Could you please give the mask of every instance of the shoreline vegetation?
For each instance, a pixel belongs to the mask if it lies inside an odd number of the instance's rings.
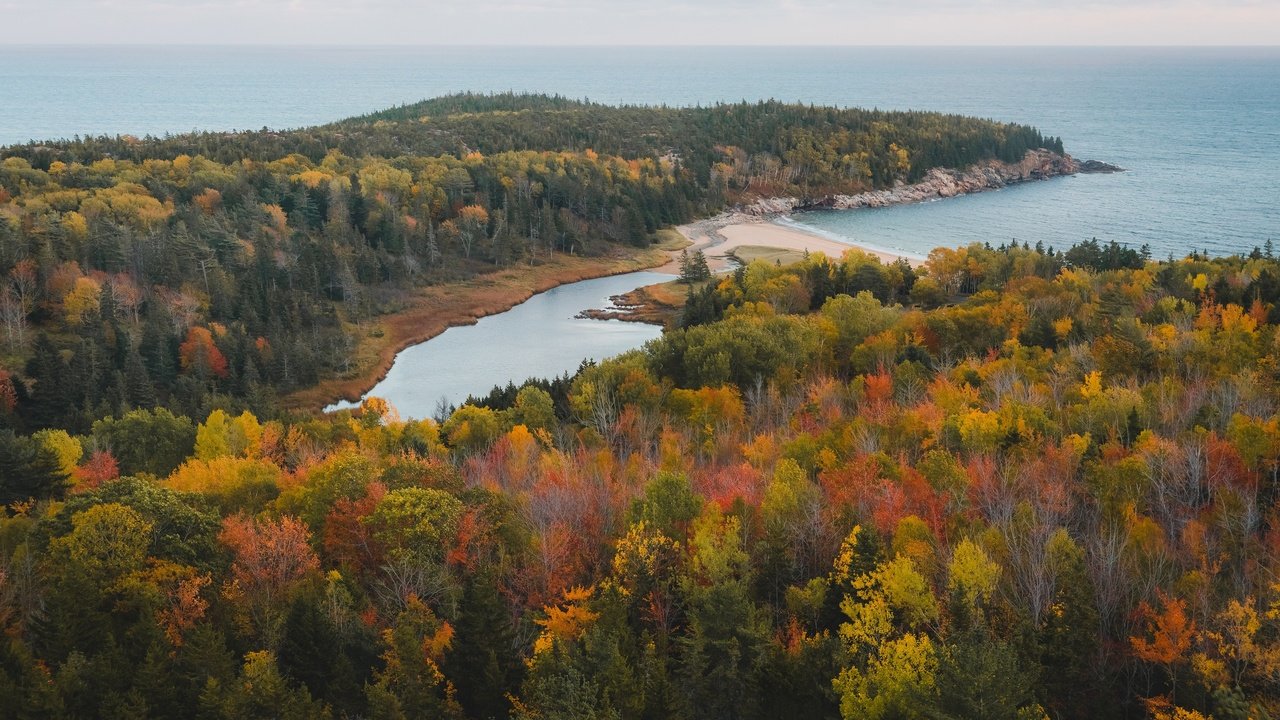
[[[917,268],[925,262],[919,257],[864,245],[855,241],[841,242],[795,227],[779,225],[776,221],[799,212],[822,209],[849,210],[906,205],[984,192],[1023,183],[1081,174],[1123,172],[1122,168],[1095,160],[1079,161],[1069,155],[1041,149],[1028,151],[1022,161],[1016,163],[988,160],[963,169],[931,168],[919,182],[856,194],[831,194],[808,198],[792,197],[760,198],[709,218],[684,225],[678,228],[694,245],[689,249],[718,250],[708,255],[714,269],[723,268],[736,248],[744,246],[760,246],[800,252],[823,252],[835,260],[848,249],[857,249],[888,263],[905,260]]]
[[[1085,173],[1122,172],[1121,168],[1095,160],[1083,161],[1048,150],[1030,150],[1020,163],[987,160],[964,169],[932,168],[922,181],[854,195],[825,195],[814,198],[780,197],[758,198],[711,217],[674,227],[682,240],[670,237],[640,252],[622,251],[603,260],[562,255],[548,264],[508,267],[458,283],[421,289],[407,309],[381,318],[362,338],[361,360],[373,355],[373,365],[356,377],[330,379],[284,398],[284,407],[302,411],[322,409],[341,401],[356,403],[385,378],[399,352],[436,337],[450,327],[474,324],[481,318],[508,311],[534,295],[564,284],[644,270],[678,276],[680,251],[704,251],[711,271],[719,273],[760,258],[776,259],[781,265],[800,259],[804,254],[820,252],[835,261],[850,251],[865,253],[885,264],[904,261],[916,269],[926,263],[923,258],[864,245],[853,241],[844,242],[776,222],[797,212],[818,209],[851,210],[912,204],[988,191],[1013,185]],[[678,280],[639,287],[611,298],[613,309],[587,309],[581,316],[603,320],[612,319],[669,326],[684,304]]]

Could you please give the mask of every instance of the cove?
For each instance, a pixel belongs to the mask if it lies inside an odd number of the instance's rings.
[[[584,310],[610,307],[610,297],[650,284],[672,280],[672,276],[653,272],[635,272],[566,284],[543,292],[504,312],[479,319],[474,325],[451,327],[436,337],[400,351],[387,375],[365,395],[384,398],[405,418],[419,419],[432,417],[441,402],[458,406],[470,395],[483,396],[493,387],[532,378],[551,378],[576,370],[584,359],[597,361],[636,348],[661,335],[660,326],[614,320],[595,320],[575,317]],[[355,407],[353,403],[341,402],[325,407],[326,411]]]

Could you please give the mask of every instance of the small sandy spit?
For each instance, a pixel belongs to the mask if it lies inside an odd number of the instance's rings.
[[[703,250],[713,271],[731,266],[730,254],[736,249],[745,246],[755,246],[814,253],[821,252],[832,259],[839,259],[847,251],[856,249],[879,258],[882,263],[891,263],[903,257],[915,267],[922,263],[921,259],[838,241],[782,224],[766,216],[736,212],[728,212],[715,217],[681,226],[677,228],[692,244],[687,251]],[[671,262],[654,271],[679,274],[679,252],[675,252]]]

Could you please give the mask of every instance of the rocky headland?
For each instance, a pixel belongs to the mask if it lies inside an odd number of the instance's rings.
[[[768,218],[800,210],[876,208],[915,203],[998,189],[1020,183],[1078,174],[1122,172],[1122,168],[1096,160],[1079,161],[1069,156],[1042,149],[1029,151],[1020,162],[1010,163],[996,160],[986,161],[961,170],[941,168],[930,169],[922,180],[912,184],[900,183],[894,187],[852,195],[835,194],[809,198],[787,197],[763,198],[741,205],[728,213],[734,219],[724,225],[747,221],[749,217]]]

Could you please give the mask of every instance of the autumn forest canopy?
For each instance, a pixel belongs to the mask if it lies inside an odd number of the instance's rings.
[[[545,96],[455,95],[307,130],[80,139],[0,149],[0,700],[11,717],[669,719],[674,718],[1267,718],[1280,710],[1280,393],[1280,263],[1267,247],[1247,256],[1158,260],[1115,244],[938,248],[920,268],[853,252],[781,266],[757,262],[691,285],[682,311],[659,340],[566,377],[515,384],[433,419],[404,420],[382,399],[326,416],[290,408],[289,393],[360,371],[359,347],[379,319],[409,305],[416,289],[570,255],[601,258],[650,246],[658,231],[752,197],[852,192],[912,181],[934,166],[957,167],[1062,145],[1031,128],[952,116],[753,103],[697,108],[609,107]]]
[[[5,367],[29,388],[19,430],[64,427],[83,434],[100,417],[158,404],[197,418],[220,406],[271,413],[276,396],[360,371],[355,353],[370,320],[405,307],[414,288],[456,280],[519,263],[546,264],[559,255],[600,256],[649,245],[658,228],[712,214],[740,196],[876,188],[915,178],[933,165],[962,166],[988,158],[1019,159],[1030,148],[1062,145],[1031,128],[929,113],[888,113],[761,103],[698,108],[610,107],[543,96],[459,94],[317,128],[284,132],[204,133],[155,139],[91,137],[0,149],[0,313]]]

